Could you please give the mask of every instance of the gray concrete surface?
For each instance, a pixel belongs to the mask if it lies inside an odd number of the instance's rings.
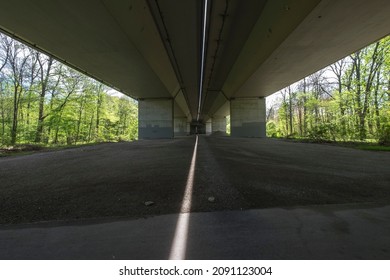
[[[234,137],[266,137],[266,111],[265,98],[239,98],[230,100],[230,114],[231,136]]]
[[[149,139],[174,138],[174,103],[173,99],[148,99],[144,100],[139,100],[138,105],[138,135],[139,139]]]
[[[186,259],[390,259],[390,206],[376,207],[369,205],[334,205],[293,208],[277,208],[258,210],[214,212],[204,213],[192,213],[190,217]],[[49,223],[10,228],[4,227],[0,230],[0,259],[168,259],[178,215],[172,214],[145,219],[127,220],[112,222],[97,222],[87,225],[61,225]]]
[[[386,259],[390,258],[390,153],[365,151],[326,145],[295,143],[270,139],[244,139],[200,135],[195,166],[187,245],[187,259]],[[0,259],[135,259],[164,259],[169,256],[195,144],[195,137],[184,137],[178,139],[109,144],[0,159]],[[150,199],[156,203],[149,208],[142,203]],[[210,196],[216,197],[214,204],[207,201]]]

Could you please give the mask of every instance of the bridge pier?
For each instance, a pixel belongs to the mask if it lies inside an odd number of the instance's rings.
[[[139,139],[147,139],[170,138],[174,138],[174,122],[173,113],[174,115],[173,106],[173,99],[143,99],[139,100],[138,123],[138,129]]]
[[[266,137],[266,113],[265,98],[261,97],[260,98],[237,98],[230,100],[231,134],[232,137]]]
[[[226,120],[225,116],[213,116],[212,119],[212,133],[217,132],[221,132],[226,133]]]
[[[184,136],[189,134],[188,124],[187,117],[176,117],[175,115],[174,120],[174,136]]]

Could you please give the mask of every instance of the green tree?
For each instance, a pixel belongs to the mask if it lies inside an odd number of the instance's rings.
[[[137,103],[129,97],[123,96],[111,95],[108,87],[90,78],[85,76],[45,55],[23,45],[4,35],[0,34],[0,125],[1,145],[12,145],[24,143],[55,144],[77,144],[107,141],[125,141],[137,139],[138,130],[137,119]]]
[[[281,131],[283,136],[290,135],[294,132],[299,132],[299,136],[325,140],[351,140],[370,141],[375,140],[382,143],[390,143],[390,137],[389,91],[390,85],[390,36],[358,51],[326,68],[319,71],[300,81],[296,87],[289,87],[281,91],[281,99],[279,108],[273,118],[268,119],[272,130]],[[330,81],[329,73],[333,73],[333,82]]]

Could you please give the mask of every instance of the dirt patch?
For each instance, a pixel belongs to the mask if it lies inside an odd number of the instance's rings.
[[[24,155],[35,152],[44,150],[44,147],[43,147],[39,145],[30,144],[27,144],[23,145],[18,145],[5,148],[0,148],[0,157],[3,157],[13,155]]]

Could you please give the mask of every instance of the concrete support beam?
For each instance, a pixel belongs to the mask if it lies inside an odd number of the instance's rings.
[[[148,139],[169,138],[173,138],[174,134],[173,104],[173,99],[146,99],[139,101],[139,113],[138,118],[139,132],[139,139]]]
[[[221,132],[226,133],[226,117],[224,116],[213,116],[212,121],[212,132]]]
[[[184,136],[189,134],[189,132],[187,124],[187,117],[183,116],[185,117],[174,117],[174,136]]]
[[[265,98],[238,98],[230,100],[231,126],[231,136],[236,137],[266,137],[266,113]]]

